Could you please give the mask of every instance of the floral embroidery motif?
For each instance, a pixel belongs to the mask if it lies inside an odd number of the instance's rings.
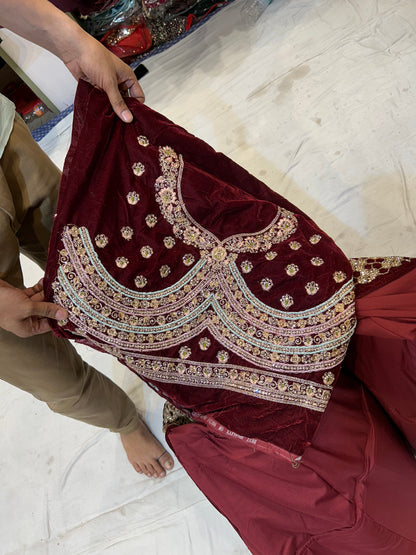
[[[151,257],[153,253],[153,249],[149,246],[143,246],[140,250],[141,255],[145,258],[147,259]]]
[[[140,200],[140,198],[139,193],[138,193],[134,191],[130,191],[127,195],[126,197],[129,204],[132,205],[136,205]]]
[[[299,267],[295,264],[288,264],[285,269],[287,274],[287,275],[292,276],[297,275],[295,274],[299,271]]]
[[[191,266],[195,261],[195,257],[192,254],[188,253],[189,254],[185,254],[182,258],[183,263],[187,266]]]
[[[164,265],[160,267],[160,274],[162,278],[167,277],[171,272],[171,270],[169,266],[168,265]]]
[[[336,283],[341,283],[346,280],[347,276],[344,271],[337,271],[333,273],[333,278]]]
[[[410,262],[410,258],[395,256],[389,256],[391,257],[379,258],[357,258],[349,259],[354,273],[354,281],[360,284],[370,283],[381,275],[388,274],[391,268],[401,266],[403,262]]]
[[[277,252],[275,251],[270,251],[265,254],[265,258],[270,261],[274,259],[277,255]]]
[[[157,223],[157,216],[153,214],[148,214],[145,219],[145,221],[147,225],[149,228],[153,228]]]
[[[217,354],[217,358],[218,362],[223,363],[227,363],[229,359],[229,354],[228,352],[224,350],[220,350]]]
[[[301,244],[297,241],[292,241],[289,243],[289,247],[293,250],[299,250],[301,248]]]
[[[149,139],[145,136],[141,135],[137,137],[138,144],[141,146],[146,147],[149,145]]]
[[[355,324],[353,287],[350,279],[330,298],[310,309],[296,312],[286,311],[294,302],[290,295],[284,295],[281,300],[284,311],[275,309],[261,302],[250,290],[236,264],[238,253],[267,253],[273,245],[286,240],[296,231],[297,220],[290,212],[277,208],[275,219],[261,232],[233,236],[221,241],[191,218],[183,202],[180,183],[183,162],[169,146],[159,150],[162,174],[155,182],[156,196],[163,216],[172,226],[173,235],[200,250],[201,257],[182,278],[164,289],[143,292],[127,288],[116,281],[100,262],[86,229],[69,226],[63,230],[58,276],[53,285],[55,298],[68,312],[71,329],[120,359],[138,374],[154,379],[201,387],[219,387],[258,397],[305,407],[320,411],[324,410],[330,395],[330,387],[301,379],[298,375],[329,371],[342,361]],[[211,334],[227,355],[234,354],[247,364],[235,366],[223,361],[203,363],[191,360],[184,363],[186,353],[193,345],[184,345],[206,332]],[[164,353],[180,347],[179,358],[163,357]],[[278,390],[278,380],[286,380],[285,391]],[[306,392],[309,386],[317,387],[315,394],[310,396]],[[145,246],[146,252],[150,257],[153,251],[150,246]]]
[[[314,245],[318,243],[321,239],[322,238],[321,235],[317,234],[313,234],[309,239],[309,242]]]
[[[318,257],[314,257],[310,260],[312,265],[316,266],[320,266],[324,264],[324,260],[322,258]]]
[[[181,346],[179,350],[179,355],[181,359],[187,359],[191,356],[191,352],[192,352],[189,346]]]
[[[263,278],[260,283],[261,286],[264,291],[269,291],[273,286],[273,281],[269,278]]]
[[[308,295],[315,295],[319,290],[319,286],[315,281],[311,281],[306,284],[305,289]]]
[[[333,383],[335,379],[335,375],[332,372],[328,371],[329,372],[325,372],[322,379],[324,384],[328,386],[331,386]]]
[[[245,260],[243,261],[242,261],[240,266],[243,273],[249,273],[253,269],[253,265],[250,261],[246,260]]]
[[[191,217],[183,201],[181,190],[181,179],[183,168],[182,157],[177,155],[171,147],[159,147],[159,160],[162,171],[162,175],[157,178],[155,184],[156,198],[163,216],[173,227],[173,234],[185,243],[206,252],[210,252],[212,262],[222,262],[229,258],[228,254],[265,252],[269,250],[271,246],[285,240],[296,231],[297,221],[294,214],[285,209],[277,208],[275,217],[267,227],[258,233],[245,233],[232,236],[220,241],[216,238],[214,234],[203,228]]]
[[[137,162],[132,165],[133,174],[139,177],[144,174],[145,170],[145,168],[144,164],[140,162]]]
[[[202,337],[199,341],[198,343],[201,350],[205,351],[208,350],[211,345],[211,340],[207,337]]]
[[[107,236],[103,234],[100,234],[95,237],[95,241],[96,245],[100,248],[104,248],[108,243],[109,241]]]
[[[164,246],[169,249],[173,248],[175,244],[175,239],[172,237],[170,236],[168,236],[163,239]]]
[[[118,257],[116,260],[116,265],[120,268],[125,268],[129,264],[129,260],[127,258],[123,257]]]
[[[218,262],[223,261],[227,256],[227,252],[225,248],[221,246],[217,246],[212,249],[211,253],[212,259],[217,261]]]
[[[137,275],[134,281],[134,282],[137,288],[142,288],[146,286],[147,284],[147,279],[146,277],[142,275]]]
[[[121,234],[124,239],[128,240],[128,241],[132,239],[133,235],[133,230],[131,227],[127,226],[121,228]]]
[[[286,294],[281,297],[280,301],[283,308],[287,309],[294,304],[294,301],[292,296],[288,294]]]

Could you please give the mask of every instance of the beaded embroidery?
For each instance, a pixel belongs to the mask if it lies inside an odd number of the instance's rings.
[[[135,205],[139,202],[140,198],[139,194],[137,193],[138,192],[132,191],[128,193],[126,197],[129,204],[131,205]]]
[[[168,236],[163,239],[164,246],[169,249],[173,248],[173,247],[175,244],[175,240],[173,237],[169,236]]]
[[[357,283],[366,284],[371,282],[381,275],[387,274],[391,268],[401,266],[403,262],[410,262],[410,258],[395,256],[389,256],[391,257],[379,258],[357,258],[349,259],[354,273],[354,279]]]
[[[153,228],[157,223],[157,216],[153,214],[148,214],[145,219],[145,221],[147,225],[149,228]]]
[[[158,156],[163,174],[155,182],[155,197],[165,220],[172,225],[172,235],[164,238],[165,248],[173,248],[176,239],[199,250],[200,257],[175,284],[160,290],[143,292],[128,288],[117,282],[100,262],[87,229],[83,227],[67,226],[63,231],[57,278],[53,284],[55,301],[66,308],[75,334],[88,338],[88,342],[116,356],[133,370],[149,379],[200,387],[223,388],[269,400],[324,411],[330,396],[331,386],[303,379],[299,375],[319,373],[321,377],[341,362],[355,326],[353,285],[350,279],[328,300],[310,309],[294,312],[287,311],[295,302],[288,293],[281,297],[282,311],[262,303],[249,289],[236,263],[240,253],[269,253],[272,246],[287,240],[297,229],[297,218],[289,211],[277,207],[273,221],[260,232],[234,235],[221,241],[192,218],[183,202],[181,190],[182,160],[170,147],[160,147]],[[216,355],[217,362],[197,362],[192,360],[191,341],[208,332],[220,348]],[[198,351],[210,349],[212,340],[205,335],[197,341]],[[147,285],[147,279],[140,275],[134,278],[134,285],[139,289]],[[147,244],[139,250],[144,259],[153,255],[153,249]],[[240,263],[242,273],[248,273],[254,266],[249,260]],[[177,352],[176,357],[162,355],[173,348]],[[289,246],[295,250],[302,245],[292,241]],[[238,365],[232,363],[235,356],[240,358]]]
[[[195,261],[195,257],[191,254],[186,254],[182,257],[183,263],[187,266],[191,266]]]
[[[351,279],[329,300],[311,309],[300,312],[282,312],[267,306],[256,298],[247,287],[233,260],[223,267],[223,272],[218,272],[215,264],[202,259],[179,281],[166,289],[144,293],[136,292],[122,286],[107,272],[98,259],[86,229],[73,227],[64,228],[63,237],[64,248],[60,252],[60,261],[57,279],[54,283],[55,301],[66,308],[78,334],[88,336],[89,341],[103,342],[109,352],[125,361],[128,366],[137,370],[147,355],[150,360],[143,365],[154,368],[148,375],[155,379],[167,379],[166,374],[183,377],[183,383],[188,383],[187,371],[181,372],[174,361],[166,363],[164,372],[154,369],[161,357],[149,353],[182,344],[205,330],[209,330],[216,340],[228,350],[255,366],[259,379],[250,391],[252,395],[284,402],[285,397],[281,391],[274,396],[266,378],[273,378],[280,372],[303,373],[328,371],[342,361],[355,324],[353,287]],[[203,367],[213,367],[210,383],[212,387],[227,387],[231,389],[249,391],[250,380],[223,382],[220,371],[211,363]],[[295,401],[293,387],[287,402],[309,407],[312,403],[305,404],[306,392]],[[85,271],[86,266],[93,268],[92,275]],[[286,306],[292,298],[285,294]],[[160,324],[159,316],[165,317],[164,324]],[[304,382],[308,385],[317,385],[312,382]]]
[[[273,286],[273,281],[269,278],[263,278],[260,283],[261,286],[264,291],[269,291]]]
[[[123,257],[118,257],[116,260],[116,265],[120,268],[125,268],[129,264],[129,260],[127,258]]]
[[[241,269],[243,273],[249,273],[253,269],[253,265],[250,261],[246,260],[243,260],[240,265]]]
[[[141,288],[145,287],[147,285],[147,281],[146,277],[142,276],[143,275],[139,275],[134,279],[136,287]]]
[[[95,237],[95,241],[96,245],[100,248],[104,248],[108,243],[109,241],[107,236],[103,234],[100,234]]]
[[[141,135],[137,137],[138,144],[141,146],[146,147],[149,145],[149,139],[146,137],[142,135]]]
[[[170,274],[171,270],[169,266],[168,265],[164,265],[160,267],[160,274],[162,278],[166,277]]]
[[[153,253],[153,249],[149,246],[143,246],[140,250],[141,255],[145,258],[147,259],[151,257]]]
[[[126,226],[121,228],[121,234],[124,239],[128,240],[128,241],[132,239],[133,235],[133,229],[130,227]]]
[[[137,162],[133,164],[132,169],[134,174],[139,177],[143,174],[145,170],[145,166],[140,162]]]

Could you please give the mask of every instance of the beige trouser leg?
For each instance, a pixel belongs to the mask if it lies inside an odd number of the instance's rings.
[[[47,404],[53,411],[100,427],[104,427],[119,432],[131,432],[138,426],[138,416],[134,404],[117,385],[82,360],[69,342],[55,337],[50,333],[23,339],[0,329],[0,378],[30,393]],[[33,140],[26,126],[20,117],[16,116],[13,131],[0,162],[0,278],[17,287],[24,286],[19,259],[19,251],[24,253],[44,268],[47,256],[47,250],[60,177],[59,171]]]

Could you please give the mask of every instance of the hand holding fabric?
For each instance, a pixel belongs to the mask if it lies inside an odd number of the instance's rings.
[[[59,320],[65,319],[67,315],[65,310],[55,304],[44,301],[43,280],[40,280],[37,284],[30,288],[20,289],[12,286],[4,281],[0,280],[0,327],[7,331],[11,332],[20,337],[28,337],[44,333],[51,330],[48,318]]]
[[[0,0],[0,24],[34,43],[47,49],[62,60],[77,80],[82,78],[106,93],[115,112],[122,121],[130,122],[133,118],[122,97],[120,90],[143,102],[145,98],[142,90],[134,74],[133,70],[82,29],[79,25],[47,0]]]

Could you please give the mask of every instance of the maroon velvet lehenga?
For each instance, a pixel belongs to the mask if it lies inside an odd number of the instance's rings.
[[[298,209],[226,157],[149,108],[129,100],[135,119],[129,126],[117,120],[104,94],[81,82],[77,94],[72,142],[65,165],[45,282],[47,297],[68,309],[68,321],[55,326],[55,332],[112,354],[166,399],[166,439],[196,484],[230,521],[253,553],[379,553],[415,553],[416,464],[389,418],[367,390],[372,391],[412,446],[416,447],[414,399],[416,326],[416,262],[405,258],[348,261],[332,240]],[[354,294],[357,298],[358,328],[345,359],[347,348],[356,326]]]

